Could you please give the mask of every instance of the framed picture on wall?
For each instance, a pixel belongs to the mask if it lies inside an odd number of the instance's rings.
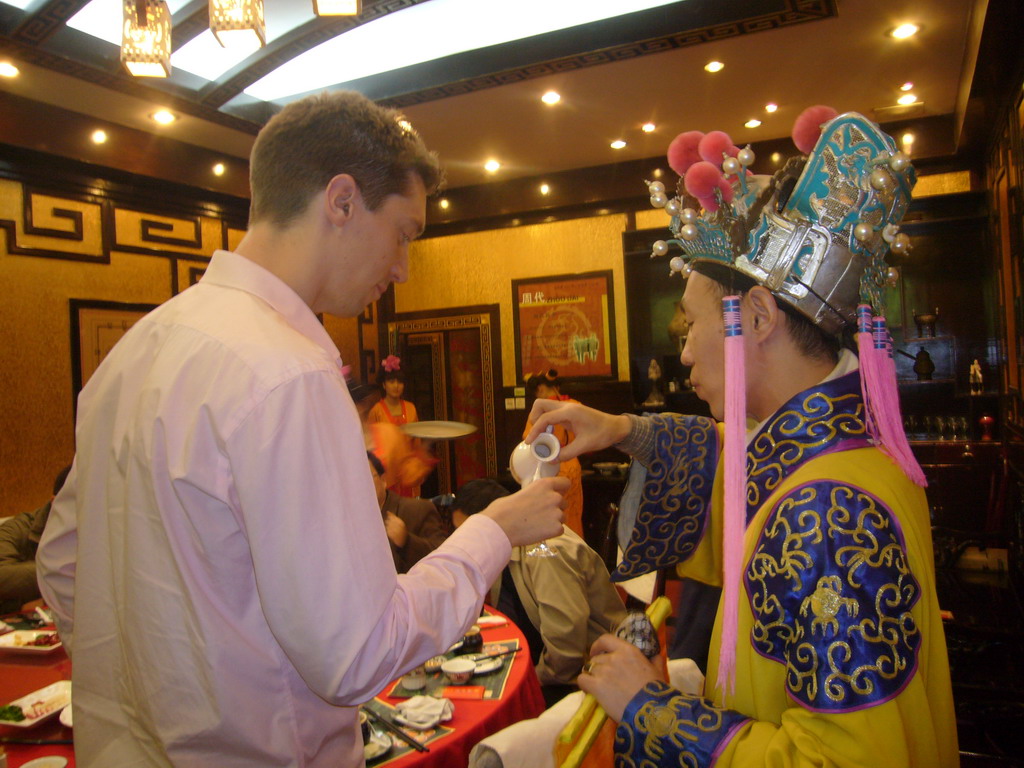
[[[618,378],[612,270],[579,274],[512,280],[513,316],[517,381],[521,381],[531,375],[554,368],[562,379],[614,379]]]
[[[76,404],[79,392],[115,344],[141,317],[157,307],[152,304],[136,304],[94,300],[70,299],[70,341],[74,400]]]

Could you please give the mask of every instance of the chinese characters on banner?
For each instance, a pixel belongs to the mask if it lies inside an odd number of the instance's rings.
[[[606,377],[615,375],[614,349],[610,339],[609,278],[605,273],[600,275],[515,281],[516,313],[522,378],[554,367],[561,377]]]

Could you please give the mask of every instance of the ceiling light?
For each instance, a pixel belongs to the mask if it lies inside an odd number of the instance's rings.
[[[361,0],[313,0],[313,5],[314,11],[317,16],[357,15],[361,12]]]
[[[900,86],[900,90],[905,92],[910,91],[913,87],[913,83],[909,81]]]
[[[624,148],[628,145],[624,140],[620,139],[616,139],[610,143],[610,147],[617,150]]]
[[[221,176],[225,174],[226,168],[224,163],[216,163],[212,169],[213,173],[217,176]]]
[[[901,96],[897,99],[897,102],[902,105],[908,105],[913,104],[917,101],[917,97],[912,93],[908,93]]]
[[[439,207],[443,210],[448,210],[450,206],[450,202],[447,198],[443,198],[439,200]]]
[[[913,144],[916,138],[914,134],[909,132],[903,134],[901,138],[901,142],[905,148],[909,149]]]
[[[918,25],[911,23],[904,23],[891,30],[889,34],[896,39],[905,39],[910,37],[917,33],[920,28]]]
[[[714,73],[718,72],[724,68],[724,64],[719,61],[714,60],[707,63],[704,68],[707,72]]]
[[[138,77],[169,77],[171,70],[171,16],[167,3],[163,0],[123,0],[123,30],[120,54],[120,60],[131,75]]]
[[[750,119],[744,123],[744,126],[748,128],[755,128],[761,126],[761,121],[757,119]]]
[[[484,166],[485,170],[491,173],[495,173],[499,170],[501,166],[500,162],[494,159],[489,159]]]
[[[209,0],[209,28],[222,47],[255,50],[266,45],[266,31],[263,0]]]
[[[108,138],[107,133],[101,129],[96,129],[91,135],[91,141],[96,144],[102,144],[106,142]]]
[[[660,178],[663,174],[663,172],[661,168],[655,168],[652,172],[652,176],[656,179]]]
[[[765,105],[765,111],[769,113],[773,113],[777,111],[778,105],[774,103],[769,103]]]
[[[656,131],[656,125],[651,122],[647,122],[642,127],[642,131],[646,133],[650,133]]]
[[[172,113],[164,108],[151,114],[150,117],[156,122],[162,125],[169,125],[176,121],[177,117]]]
[[[777,164],[781,161],[782,157],[779,152],[773,152],[770,157],[771,161],[775,164]]]
[[[555,91],[548,91],[540,98],[544,103],[548,105],[553,105],[558,103],[561,98],[560,94]]]
[[[543,195],[548,195],[550,192],[550,187],[546,182],[540,185],[539,191]]]
[[[631,0],[628,4],[618,0],[520,0],[431,0],[405,6],[400,13],[388,13],[348,30],[293,58],[244,90],[246,94],[265,101],[272,101],[291,95],[308,92],[469,51],[481,49],[669,5],[679,0]]]
[[[8,61],[0,62],[0,76],[11,78],[18,76],[20,70],[14,65]]]

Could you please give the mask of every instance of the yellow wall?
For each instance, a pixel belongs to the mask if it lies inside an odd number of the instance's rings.
[[[626,226],[626,215],[610,215],[434,238],[415,242],[411,248],[409,281],[395,287],[396,311],[400,313],[484,304],[499,304],[500,310],[503,385],[515,385],[514,333],[511,280],[515,279],[612,269],[613,274],[616,336],[619,380],[629,380],[628,336],[621,236]]]
[[[60,210],[81,213],[82,233],[73,237],[26,234],[25,189],[20,182],[0,179],[0,222],[9,232],[0,232],[0,330],[4,344],[0,345],[0,518],[38,507],[49,498],[55,474],[72,459],[74,453],[71,346],[69,299],[81,299],[158,305],[173,295],[169,252],[179,257],[177,272],[179,290],[189,286],[189,268],[204,268],[207,257],[224,242],[220,220],[199,215],[200,245],[194,247],[171,244],[157,245],[140,236],[142,219],[173,225],[159,234],[187,239],[194,236],[194,220],[114,207],[113,216],[105,219],[100,210],[108,201],[64,197],[53,193],[30,194],[29,209],[33,226],[74,235],[75,222]],[[327,317],[324,324],[343,356],[358,371],[358,330],[354,319]],[[104,258],[104,241],[115,244],[109,251],[110,264],[68,260],[75,257]],[[131,253],[116,248],[150,248],[154,253]],[[49,256],[11,252],[26,249],[49,252]],[[237,242],[240,232],[227,230],[228,243]],[[13,244],[9,230],[14,229]]]

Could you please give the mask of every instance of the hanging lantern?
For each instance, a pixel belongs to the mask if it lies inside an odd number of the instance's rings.
[[[266,39],[263,0],[209,0],[209,19],[210,29],[222,47],[257,49],[266,45]]]
[[[120,56],[121,62],[132,75],[138,77],[169,77],[171,70],[171,15],[165,0],[124,0],[123,13],[122,42]]]
[[[318,16],[357,15],[361,12],[362,0],[313,0],[314,13]]]

